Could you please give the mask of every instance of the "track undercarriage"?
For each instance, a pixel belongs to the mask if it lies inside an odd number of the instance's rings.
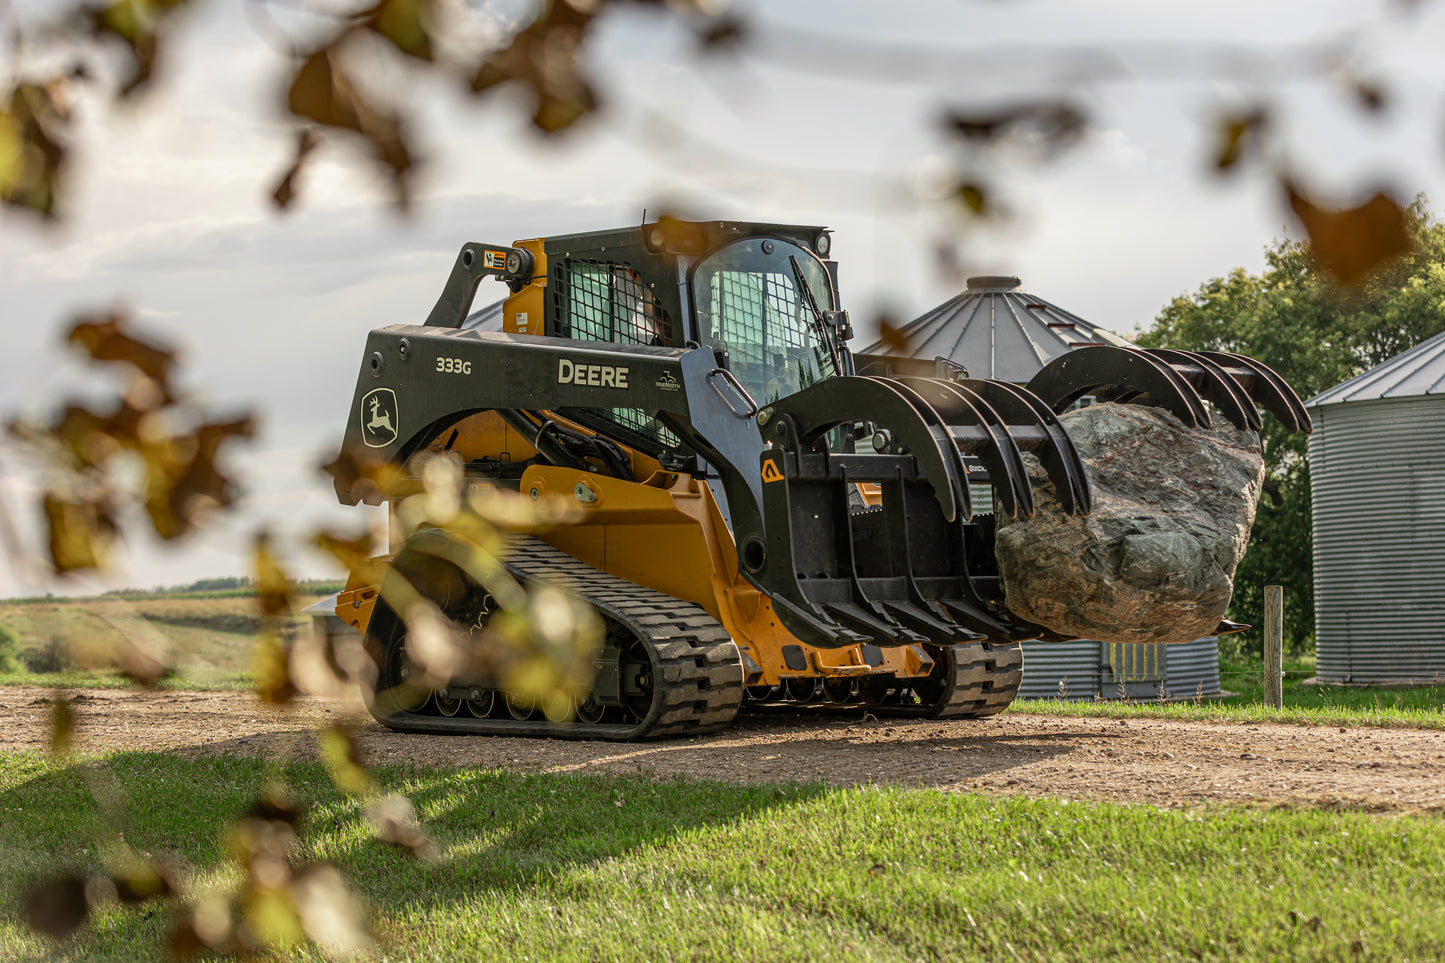
[[[456,677],[436,685],[423,680],[425,673],[407,652],[405,625],[385,607],[373,616],[365,644],[378,670],[369,705],[377,719],[393,729],[444,734],[481,734],[626,741],[703,734],[729,724],[740,710],[807,706],[866,707],[873,715],[904,718],[981,718],[1003,710],[1012,700],[1023,675],[1019,644],[976,642],[944,647],[929,646],[934,663],[927,677],[903,680],[883,673],[839,680],[799,674],[772,686],[744,686],[744,664],[738,648],[722,625],[697,606],[603,573],[535,539],[518,539],[507,556],[507,571],[523,585],[551,582],[563,585],[603,616],[606,639],[596,661],[597,689],[553,711],[508,692],[483,673]],[[446,603],[443,612],[459,630],[485,624],[489,598],[481,587],[438,589],[437,581],[454,581],[461,573],[423,574],[401,557],[397,567],[425,590]]]

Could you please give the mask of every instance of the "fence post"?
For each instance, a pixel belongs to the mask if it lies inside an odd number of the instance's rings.
[[[1266,585],[1264,591],[1264,675],[1263,698],[1266,704],[1276,709],[1283,709],[1282,689],[1282,641],[1283,591],[1280,585]]]

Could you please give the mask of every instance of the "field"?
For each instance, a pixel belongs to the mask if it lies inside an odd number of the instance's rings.
[[[1370,690],[1304,686],[1311,664],[1290,663],[1284,711],[1259,706],[1258,666],[1223,666],[1232,699],[1164,704],[1022,702],[998,718],[977,722],[894,722],[832,711],[748,716],[717,736],[645,745],[406,736],[360,721],[355,741],[382,791],[410,796],[441,855],[428,863],[375,839],[362,816],[363,801],[339,794],[318,764],[312,732],[357,708],[307,699],[280,713],[245,691],[250,639],[257,626],[247,597],[0,602],[0,617],[32,657],[58,638],[72,661],[56,674],[11,673],[0,693],[0,960],[158,960],[179,904],[103,905],[76,938],[53,945],[24,928],[16,907],[27,885],[58,871],[99,872],[113,833],[172,868],[188,902],[234,885],[240,872],[228,859],[228,829],[270,779],[285,778],[305,814],[299,856],[336,863],[362,899],[380,959],[638,959],[1401,960],[1442,958],[1445,932],[1438,924],[1445,870],[1445,688]],[[79,662],[85,641],[111,631],[194,652],[164,692],[121,691],[112,672]],[[76,761],[51,758],[49,691],[36,683],[76,687]],[[112,823],[89,792],[120,805]],[[283,958],[310,959],[312,952],[293,947]]]
[[[261,626],[252,594],[235,592],[208,593],[138,594],[72,599],[0,600],[0,624],[16,635],[15,671],[0,672],[0,684],[52,683],[73,686],[117,686],[125,684],[108,666],[104,653],[110,644],[120,640],[159,653],[173,653],[177,669],[169,684],[192,688],[241,688],[249,679],[252,639]],[[312,592],[297,597],[298,609],[325,596]]]

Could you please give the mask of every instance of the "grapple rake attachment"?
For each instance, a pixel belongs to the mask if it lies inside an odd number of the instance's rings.
[[[1188,427],[1212,427],[1208,401],[1236,428],[1259,431],[1263,425],[1257,406],[1274,415],[1289,432],[1309,432],[1312,428],[1311,419],[1300,398],[1281,377],[1263,364],[1245,356],[1219,352],[1195,352],[1161,349],[1136,349],[1107,345],[1082,346],[1048,364],[1027,384],[1027,390],[1045,402],[1053,411],[1061,413],[1079,399],[1092,394],[1100,401],[1153,405],[1170,411]]]
[[[973,519],[970,479],[991,484],[997,510],[1012,517],[1033,515],[1034,499],[1022,452],[1036,454],[1070,513],[1089,511],[1089,490],[1081,460],[1052,410],[1022,389],[1000,382],[852,376],[832,378],[764,407],[758,418],[768,448],[761,457],[763,532],[739,534],[742,569],[768,592],[787,629],[814,646],[948,644],[982,638],[1000,640],[1033,637],[1040,630],[1006,615],[992,557],[992,517]],[[862,422],[874,425],[879,446],[872,455],[829,452],[826,435],[837,427]],[[873,483],[881,487],[881,504],[864,508],[856,484]]]

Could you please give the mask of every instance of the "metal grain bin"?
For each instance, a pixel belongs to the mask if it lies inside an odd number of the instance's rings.
[[[1019,697],[1026,699],[1065,699],[1070,701],[1111,700],[1154,701],[1161,697],[1175,701],[1220,694],[1220,676],[1217,637],[1207,637],[1181,645],[1115,644],[1084,640],[1063,643],[1023,642],[1025,666]]]
[[[1444,333],[1307,402],[1316,426],[1310,439],[1318,675],[1322,681],[1359,683],[1430,682],[1445,678],[1445,444],[1445,337]]]

